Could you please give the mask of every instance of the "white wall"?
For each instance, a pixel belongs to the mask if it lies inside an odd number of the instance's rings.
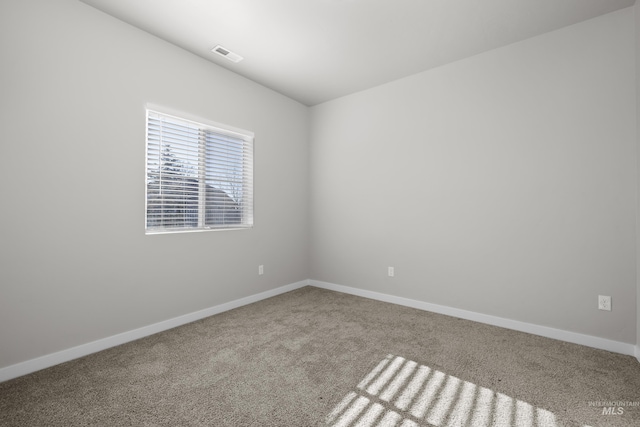
[[[71,347],[308,278],[308,108],[123,23],[75,0],[3,0],[0,4],[0,140],[2,145],[0,235],[0,368]],[[145,105],[147,101],[255,132],[255,227],[251,230],[144,236]],[[257,276],[257,264],[265,264],[265,276]]]
[[[311,279],[404,297],[632,344],[636,342],[636,194],[634,34],[633,8],[607,15],[311,108]],[[612,295],[613,312],[597,310],[597,294]],[[395,266],[395,278],[386,277],[386,266]]]

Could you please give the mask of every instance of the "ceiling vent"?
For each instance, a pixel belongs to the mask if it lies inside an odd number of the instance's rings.
[[[235,63],[240,62],[243,58],[243,57],[227,49],[220,45],[218,45],[212,49],[212,52],[216,53]]]

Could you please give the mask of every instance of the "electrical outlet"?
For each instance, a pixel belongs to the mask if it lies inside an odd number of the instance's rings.
[[[395,274],[394,267],[390,267],[392,266],[388,267],[388,276],[390,277],[394,277]]]
[[[264,267],[263,265],[259,265],[258,269],[258,273],[259,275],[263,275],[264,273]]]
[[[598,298],[598,309],[607,311],[611,311],[611,298],[612,297],[608,296],[599,295]]]

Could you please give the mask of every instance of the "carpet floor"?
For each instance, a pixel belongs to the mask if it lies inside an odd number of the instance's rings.
[[[312,287],[306,287],[21,377],[0,384],[0,426],[321,426],[344,427],[367,426],[532,426],[640,426],[640,363],[631,357],[478,323]]]

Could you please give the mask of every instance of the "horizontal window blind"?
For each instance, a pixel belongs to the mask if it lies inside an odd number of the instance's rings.
[[[253,136],[222,128],[181,118],[152,110],[147,110],[146,199],[146,232],[152,233],[237,228],[247,228],[253,226]]]

